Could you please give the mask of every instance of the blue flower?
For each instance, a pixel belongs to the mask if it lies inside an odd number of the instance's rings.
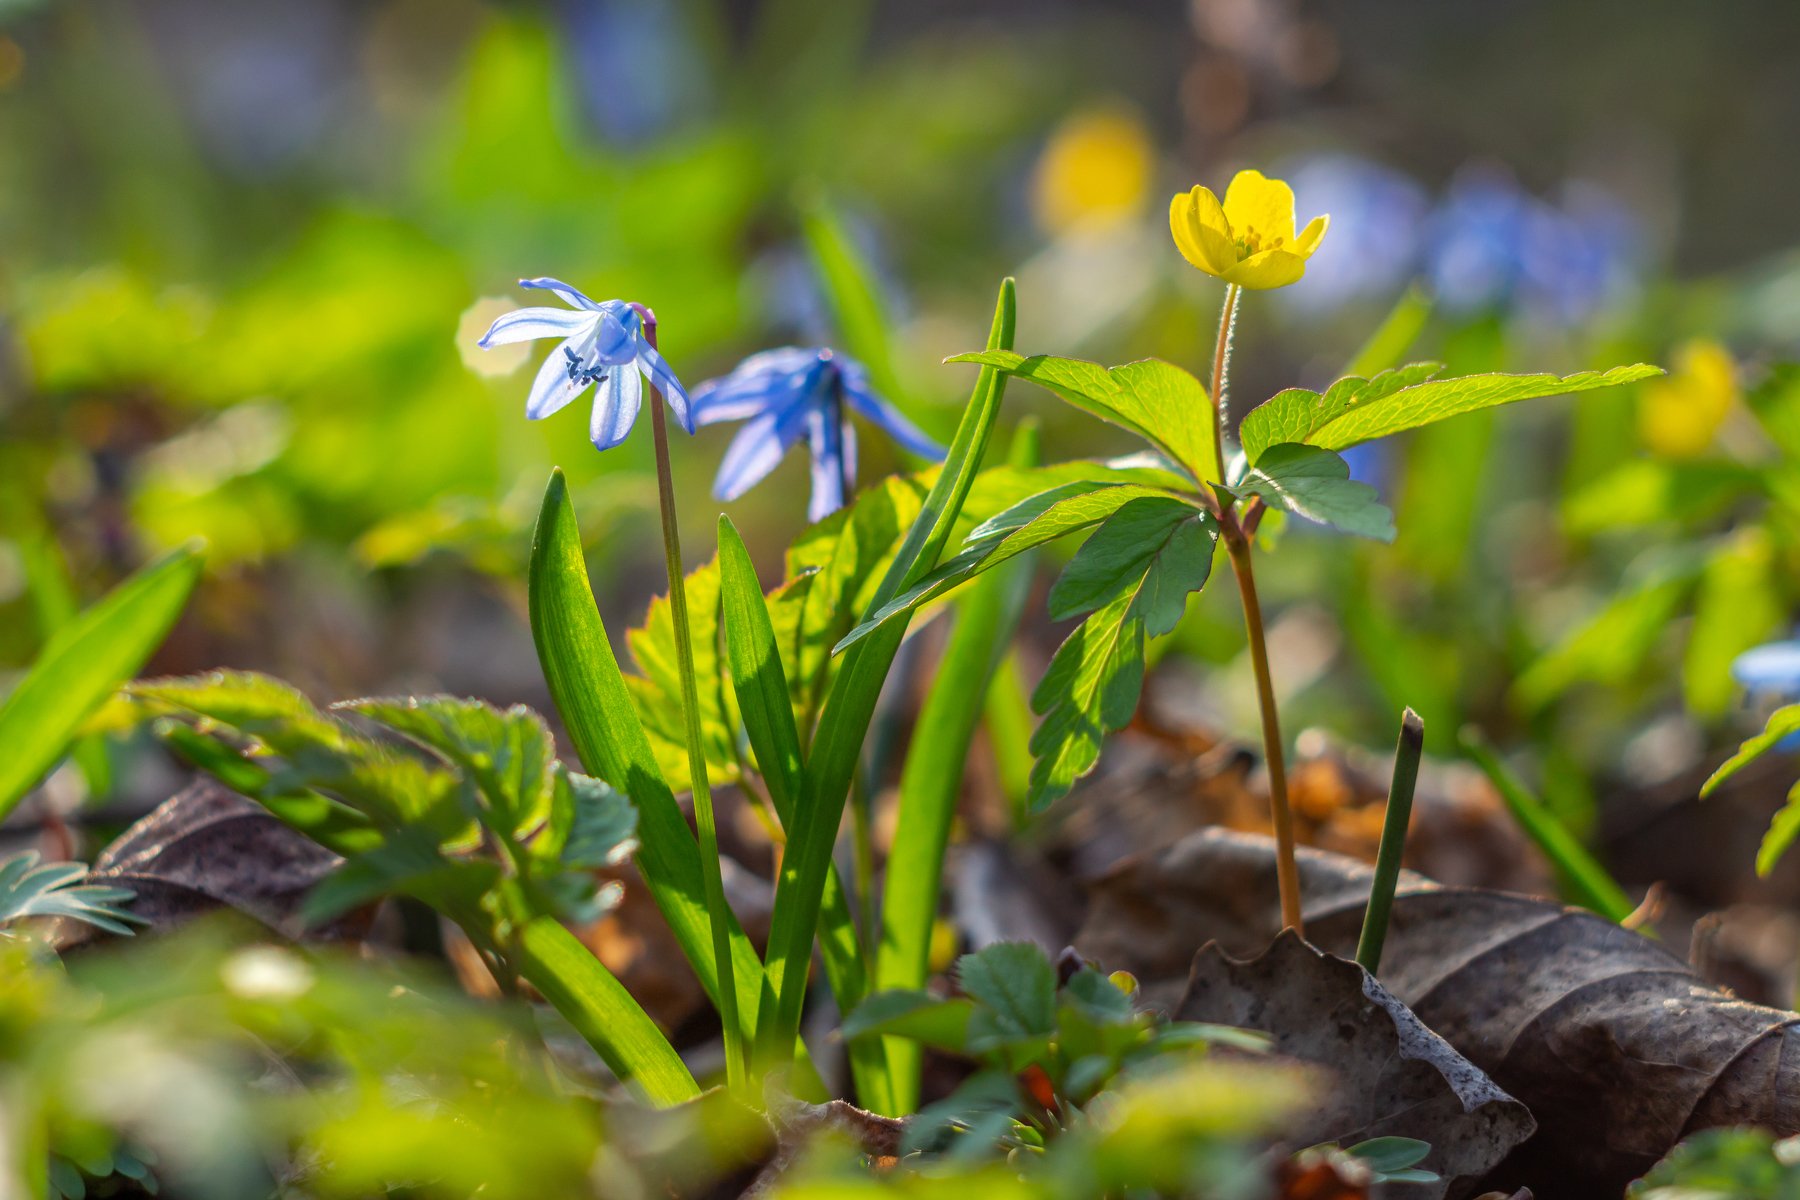
[[[849,412],[859,413],[915,454],[940,460],[945,452],[870,389],[864,366],[831,350],[789,347],[753,354],[726,376],[701,384],[694,392],[693,409],[696,426],[741,419],[747,422],[728,448],[715,482],[714,497],[724,501],[734,500],[769,474],[789,449],[804,436],[812,456],[812,492],[808,519],[817,521],[844,505],[855,474],[855,436]]]
[[[557,412],[595,384],[599,392],[590,420],[590,438],[601,451],[622,443],[634,423],[641,405],[641,374],[662,392],[678,422],[691,434],[696,426],[686,390],[655,348],[643,308],[618,299],[597,303],[576,289],[553,278],[520,280],[521,287],[552,291],[571,308],[533,307],[516,310],[498,318],[478,343],[484,349],[515,342],[552,337],[564,339],[539,368],[527,401],[526,416],[536,421]]]
[[[1733,662],[1731,669],[1733,677],[1750,692],[1767,696],[1784,704],[1800,702],[1800,641],[1791,640],[1760,645],[1739,655]],[[1790,753],[1800,751],[1800,732],[1784,737],[1777,745],[1780,750]]]

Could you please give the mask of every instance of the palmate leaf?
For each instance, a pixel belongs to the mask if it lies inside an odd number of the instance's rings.
[[[1103,521],[1134,500],[1155,497],[1193,506],[1176,494],[1159,487],[1089,480],[1068,483],[1031,496],[974,528],[961,552],[874,611],[835,647],[840,653],[882,626],[1025,551]]]
[[[1188,595],[1201,589],[1209,577],[1218,528],[1214,517],[1186,501],[1160,495],[1134,499],[1117,510],[1084,543],[1062,573],[1048,597],[1049,615],[1057,621],[1089,613],[1129,594],[1136,597],[1126,617],[1143,619],[1148,637],[1169,633],[1182,616]]]
[[[1232,485],[1240,493],[1258,496],[1270,505],[1343,531],[1388,543],[1396,537],[1393,514],[1378,498],[1375,488],[1351,479],[1348,463],[1336,452],[1286,441],[1268,448]]]
[[[662,774],[676,792],[691,790],[680,674],[677,663],[674,624],[667,594],[651,599],[642,626],[627,631],[626,641],[639,673],[625,677]],[[685,583],[700,712],[701,745],[712,785],[735,783],[739,776],[722,688],[722,669],[718,653],[719,570],[716,558],[687,573]]]
[[[1204,385],[1191,374],[1162,360],[1146,359],[1108,369],[1088,361],[1045,355],[1027,357],[1011,351],[989,350],[956,355],[946,361],[975,363],[1042,386],[1070,404],[1144,438],[1199,483],[1220,479],[1211,430],[1212,408]]]
[[[1254,466],[1272,446],[1298,442],[1334,451],[1472,411],[1529,399],[1594,390],[1632,382],[1664,373],[1658,366],[1639,364],[1561,376],[1550,374],[1486,374],[1432,380],[1440,365],[1424,363],[1395,368],[1367,380],[1351,377],[1335,382],[1323,395],[1303,389],[1286,390],[1246,414],[1239,431],[1247,461]]]
[[[1145,635],[1143,618],[1130,614],[1136,602],[1135,594],[1122,595],[1086,619],[1057,650],[1032,697],[1032,707],[1043,717],[1029,744],[1035,757],[1031,777],[1029,803],[1037,811],[1065,793],[1096,764],[1105,735],[1128,724],[1136,708],[1145,671]]]
[[[148,923],[121,906],[135,897],[131,889],[82,883],[89,869],[82,863],[68,862],[42,864],[38,852],[31,849],[0,860],[0,928],[31,918],[63,917],[79,921],[116,935],[132,936],[132,926]]]

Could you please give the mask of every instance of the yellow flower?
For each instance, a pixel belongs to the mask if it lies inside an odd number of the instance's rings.
[[[1173,198],[1170,210],[1171,229],[1176,244],[1187,261],[1199,269],[1238,286],[1258,290],[1286,286],[1302,278],[1306,262],[1322,240],[1328,226],[1328,216],[1316,217],[1295,237],[1294,194],[1286,182],[1269,179],[1253,169],[1239,172],[1229,185],[1223,204],[1210,189],[1200,186]]]
[[[1668,376],[1645,383],[1639,396],[1638,424],[1641,441],[1655,454],[1666,459],[1691,459],[1706,453],[1737,398],[1736,366],[1728,350],[1717,341],[1699,338],[1684,345],[1675,356],[1674,369]]]
[[[1155,148],[1141,118],[1129,109],[1111,104],[1070,117],[1052,136],[1039,162],[1033,180],[1033,207],[1040,225],[1057,235],[1085,227],[1118,225],[1142,213],[1152,185]]]

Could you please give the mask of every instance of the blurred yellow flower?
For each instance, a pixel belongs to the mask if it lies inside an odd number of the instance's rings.
[[[1128,108],[1111,106],[1074,114],[1059,127],[1046,146],[1033,178],[1033,210],[1041,226],[1055,234],[1079,228],[1114,224],[1141,213],[1148,198],[1154,164],[1154,147],[1142,120]]]
[[[1726,347],[1711,339],[1696,339],[1679,348],[1674,358],[1674,368],[1669,375],[1645,383],[1639,395],[1638,418],[1639,436],[1645,446],[1658,456],[1671,459],[1691,459],[1706,452],[1737,398],[1737,378],[1734,360]]]
[[[1170,211],[1171,232],[1182,255],[1195,267],[1237,286],[1259,290],[1287,286],[1303,277],[1306,262],[1322,240],[1328,226],[1328,216],[1316,217],[1295,237],[1295,199],[1288,183],[1267,178],[1255,170],[1240,171],[1229,184],[1223,204],[1211,190],[1200,185],[1172,199]]]

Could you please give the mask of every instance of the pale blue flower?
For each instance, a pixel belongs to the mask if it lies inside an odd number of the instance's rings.
[[[662,392],[678,422],[690,434],[696,426],[686,390],[650,341],[641,307],[616,299],[598,303],[571,286],[549,277],[519,281],[522,287],[552,291],[571,308],[535,307],[516,310],[498,318],[478,343],[484,349],[515,342],[553,337],[564,339],[540,367],[527,400],[526,414],[529,419],[543,419],[568,405],[591,386],[599,385],[590,423],[590,438],[602,451],[622,442],[634,423],[641,405],[641,372]]]
[[[737,420],[747,421],[729,447],[715,480],[714,497],[733,501],[769,474],[791,447],[805,437],[812,459],[812,492],[808,518],[816,522],[844,505],[855,476],[855,433],[849,416],[853,410],[894,438],[902,447],[925,458],[942,459],[945,451],[872,391],[863,365],[831,350],[789,347],[753,354],[728,375],[699,385],[693,396],[695,425]]]

